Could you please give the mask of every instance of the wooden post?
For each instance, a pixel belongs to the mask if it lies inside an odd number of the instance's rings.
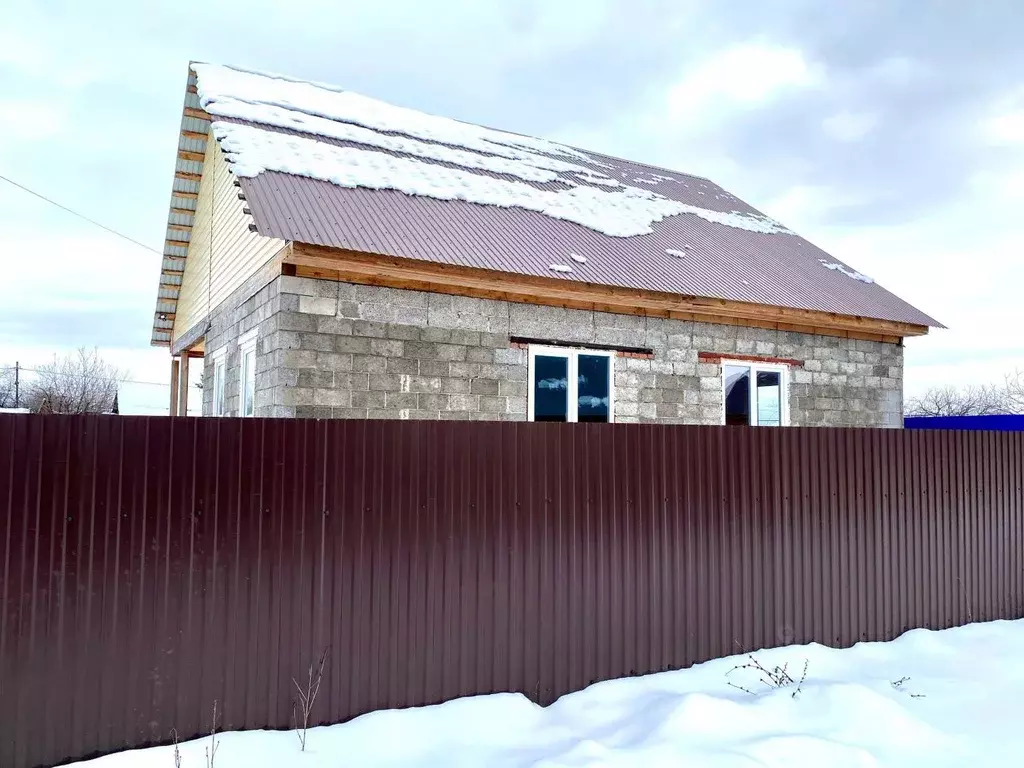
[[[178,410],[179,415],[184,416],[188,416],[189,373],[189,354],[187,350],[181,354],[179,390],[180,388],[180,396]]]
[[[179,383],[179,362],[177,358],[171,357],[171,364],[170,400],[169,415],[172,417],[176,416],[178,411]]]

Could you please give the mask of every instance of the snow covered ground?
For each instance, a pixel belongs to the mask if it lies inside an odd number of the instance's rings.
[[[309,731],[307,752],[301,754],[295,732],[252,732],[219,734],[215,768],[419,766],[423,767],[504,766],[682,766],[686,767],[809,766],[833,768],[879,766],[1022,766],[1024,759],[1024,620],[978,624],[937,632],[916,629],[889,643],[865,643],[840,651],[817,645],[778,648],[753,654],[768,671],[784,664],[794,683],[778,689],[762,684],[757,670],[735,667],[751,663],[745,655],[716,660],[685,670],[599,683],[541,709],[520,695],[502,694],[461,699],[432,707],[371,713],[348,723]],[[79,764],[79,768],[174,768],[170,747],[122,753]],[[182,767],[205,766],[206,739],[181,745]]]

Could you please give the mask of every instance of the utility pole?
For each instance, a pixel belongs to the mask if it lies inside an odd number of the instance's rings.
[[[20,405],[20,363],[16,361],[15,368],[15,402],[14,407],[19,409]]]

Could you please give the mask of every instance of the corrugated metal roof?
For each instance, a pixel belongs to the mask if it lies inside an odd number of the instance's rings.
[[[616,238],[583,226],[532,211],[410,195],[399,191],[348,188],[303,176],[267,171],[241,181],[261,235],[294,241],[436,262],[613,286],[653,290],[935,326],[941,324],[877,284],[863,282],[821,264],[838,260],[793,233],[768,234],[716,223],[686,212],[652,224],[652,234]],[[710,180],[586,151],[587,160],[573,160],[601,174],[701,209],[763,215]],[[217,120],[309,138],[312,134],[219,116]],[[539,189],[560,189],[560,182],[533,182],[475,169],[473,173],[529,184]],[[347,141],[317,135],[315,140],[338,147],[367,147]],[[551,264],[571,262],[571,273],[553,272]],[[569,261],[570,251],[587,257],[585,265]],[[684,259],[667,254],[666,248],[687,253]],[[421,162],[445,166],[439,161],[417,158]]]
[[[819,259],[834,260],[825,252],[796,235],[758,233],[714,223],[686,213],[653,224],[654,233],[626,238],[609,237],[591,229],[526,210],[437,200],[393,191],[344,188],[328,182],[267,171],[253,178],[240,179],[260,234],[281,239],[435,262],[599,284],[718,298],[936,326],[940,324],[879,285],[862,282],[821,266]],[[713,207],[726,192],[711,182],[690,177],[689,187],[671,183],[654,189],[683,202]],[[570,263],[573,273],[553,272],[551,263]],[[570,260],[570,252],[587,257],[584,265]],[[724,210],[753,210],[749,206],[733,204]],[[685,258],[668,255],[666,249],[685,251]]]

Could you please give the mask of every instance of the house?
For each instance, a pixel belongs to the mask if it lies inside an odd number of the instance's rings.
[[[904,337],[924,335],[936,321],[706,179],[401,108],[325,85],[194,62],[189,70],[152,341],[171,348],[173,389],[172,412],[185,413],[189,361],[201,358],[204,369],[203,414],[240,416],[654,422],[713,424],[901,426]]]

